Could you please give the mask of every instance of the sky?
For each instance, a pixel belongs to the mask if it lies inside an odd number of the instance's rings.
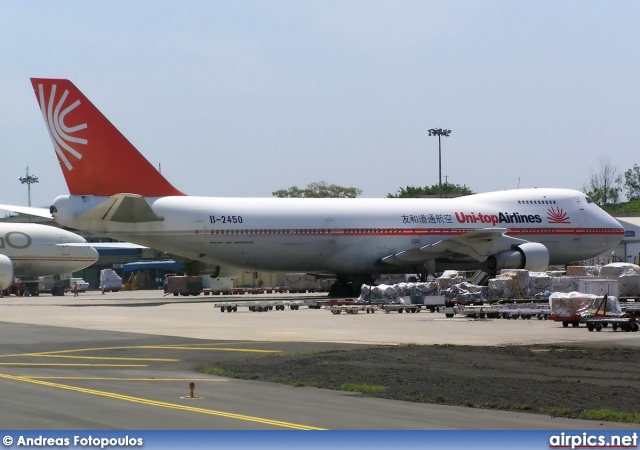
[[[29,172],[40,180],[31,186],[31,205],[47,207],[56,196],[68,193],[29,80],[33,77],[70,79],[175,187],[190,195],[236,197],[271,197],[273,191],[320,181],[363,190],[361,197],[383,197],[404,187],[438,184],[438,138],[427,135],[430,128],[451,129],[451,135],[442,139],[442,181],[466,186],[477,192],[533,187],[583,188],[605,159],[621,173],[640,163],[640,2],[633,0],[602,1],[582,0],[450,0],[298,0],[53,1],[0,1],[0,152],[4,175],[0,180],[0,203],[28,205],[28,187],[17,179]]]

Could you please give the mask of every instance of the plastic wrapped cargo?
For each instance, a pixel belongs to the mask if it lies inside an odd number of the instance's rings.
[[[566,275],[572,277],[599,277],[601,268],[600,266],[566,266]]]
[[[578,284],[579,278],[572,277],[568,276],[564,276],[560,277],[552,277],[552,291],[557,292],[562,292],[567,293],[571,292],[578,291]]]
[[[617,297],[611,296],[604,297],[578,292],[571,292],[567,293],[559,292],[554,292],[549,297],[551,315],[561,318],[579,318],[595,316],[620,316],[622,313]]]
[[[489,280],[489,298],[493,299],[504,298],[520,298],[528,296],[528,288],[529,272],[525,270],[503,270],[496,278]]]
[[[602,267],[600,271],[600,275],[602,278],[613,279],[617,279],[624,275],[640,275],[640,266],[634,264],[628,263],[612,263],[606,265]]]
[[[544,272],[529,272],[529,281],[528,290],[529,294],[535,296],[540,293],[550,291],[552,291],[552,277]]]
[[[361,287],[361,292],[359,300],[363,301],[372,300],[377,300],[398,301],[398,298],[416,296],[431,296],[440,294],[437,282],[404,282],[392,285],[382,284],[374,286],[363,284]]]
[[[100,272],[100,289],[104,291],[111,291],[116,292],[122,289],[123,285],[122,278],[112,269],[102,269]]]
[[[640,295],[640,275],[634,274],[623,274],[618,280],[618,285],[619,291],[618,293],[620,297],[635,297]]]

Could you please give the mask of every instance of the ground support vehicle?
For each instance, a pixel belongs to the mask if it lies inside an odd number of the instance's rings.
[[[361,311],[368,313],[375,313],[376,310],[378,310],[378,306],[370,303],[354,302],[349,304],[330,304],[326,306],[326,309],[329,309],[333,314],[338,315],[342,313],[351,314],[357,314]]]
[[[400,313],[406,312],[407,313],[419,313],[424,306],[419,304],[403,304],[387,303],[379,306],[387,314],[394,311]]]
[[[219,308],[221,312],[237,312],[239,307],[247,307],[252,312],[264,312],[274,310],[285,310],[287,307],[292,310],[298,310],[300,306],[304,304],[303,301],[275,300],[266,300],[262,301],[237,301],[216,303],[216,308]]]
[[[570,324],[573,327],[578,327],[582,318],[580,315],[563,316],[559,316],[554,314],[551,314],[548,319],[559,322],[562,322],[563,327],[567,328]]]
[[[320,299],[315,298],[313,299],[309,299],[304,302],[307,307],[311,309],[317,309],[326,308],[330,303],[329,299],[324,298]]]
[[[575,312],[571,314],[560,315],[555,313],[550,316],[550,320],[561,321],[564,327],[568,327],[570,323],[574,327],[578,327],[583,323],[589,331],[600,331],[604,328],[610,325],[614,331],[620,329],[627,332],[634,331],[638,331],[639,327],[637,320],[637,312],[635,306],[628,305],[622,308],[616,297],[610,297],[606,294],[602,297],[591,296],[595,299],[583,296],[573,298],[577,302],[585,300],[589,302],[587,308],[583,306],[579,308],[574,308]]]
[[[549,318],[550,309],[547,303],[530,303],[526,304],[521,303],[513,304],[500,304],[476,306],[462,306],[450,308],[445,308],[444,312],[447,318],[451,318],[456,314],[463,315],[470,318],[481,318],[527,319],[536,318],[540,320],[545,320]]]
[[[631,313],[635,314],[636,317],[640,317],[640,302],[633,301],[635,302],[621,302],[621,308],[623,312],[627,313]]]
[[[579,323],[586,325],[588,331],[601,331],[602,329],[611,325],[613,331],[617,331],[619,329],[626,332],[637,332],[640,328],[637,322],[635,315],[626,315],[621,317],[589,317],[580,319]]]

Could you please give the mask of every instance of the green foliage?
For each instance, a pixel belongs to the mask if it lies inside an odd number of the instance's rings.
[[[340,390],[364,393],[375,393],[380,392],[386,389],[386,386],[373,385],[361,384],[349,383],[345,383],[340,386]]]
[[[344,187],[333,184],[330,185],[323,181],[311,183],[305,188],[301,189],[295,186],[286,189],[282,189],[272,192],[273,197],[286,198],[354,198],[362,194],[362,190],[354,187]]]
[[[610,421],[632,423],[640,423],[640,414],[636,413],[618,412],[606,409],[601,409],[597,410],[584,410],[580,413],[580,417],[585,419],[592,420],[597,420]]]
[[[624,176],[624,185],[626,189],[626,195],[629,200],[636,200],[640,199],[640,167],[636,164],[634,164],[633,168],[625,171]]]
[[[607,409],[591,410],[585,410],[575,411],[569,408],[563,407],[542,408],[538,412],[542,414],[549,414],[553,416],[558,416],[572,418],[577,418],[589,420],[594,420],[629,423],[640,423],[640,414],[636,413],[620,412]]]
[[[408,186],[405,188],[401,188],[394,194],[387,194],[387,198],[418,198],[426,196],[435,196],[439,195],[439,184],[435,184],[431,186],[420,187]],[[442,197],[464,195],[470,195],[474,192],[468,187],[450,183],[442,183]]]
[[[206,365],[200,365],[196,370],[202,373],[211,375],[220,376],[231,378],[240,378],[240,374],[230,371],[222,369],[217,367]]]
[[[613,204],[614,205],[618,203],[622,189],[622,176],[618,174],[617,169],[610,162],[608,158],[604,157],[599,162],[600,166],[598,172],[591,171],[589,185],[583,187],[583,192],[589,196],[597,205],[601,206]]]
[[[640,212],[640,200],[636,199],[627,202],[623,202],[616,204],[605,205],[601,205],[602,209],[611,214],[619,212],[630,213],[636,213]]]

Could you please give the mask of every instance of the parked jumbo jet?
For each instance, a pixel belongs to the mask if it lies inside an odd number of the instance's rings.
[[[4,290],[14,282],[14,276],[24,278],[30,278],[42,276],[53,276],[75,272],[89,266],[97,261],[98,253],[95,249],[88,245],[85,239],[78,235],[57,227],[38,224],[16,223],[0,223],[0,290]]]
[[[352,295],[349,290],[381,273],[433,273],[448,269],[472,270],[481,269],[490,274],[504,268],[543,270],[549,265],[559,265],[591,258],[612,248],[621,240],[624,231],[620,224],[579,191],[563,189],[524,189],[472,195],[453,199],[384,199],[232,198],[187,196],[170,184],[70,81],[62,79],[32,79],[32,84],[70,193],[56,198],[49,210],[58,224],[147,246],[191,259],[188,267],[195,273],[211,273],[220,276],[240,270],[304,272],[338,277],[330,293]]]

